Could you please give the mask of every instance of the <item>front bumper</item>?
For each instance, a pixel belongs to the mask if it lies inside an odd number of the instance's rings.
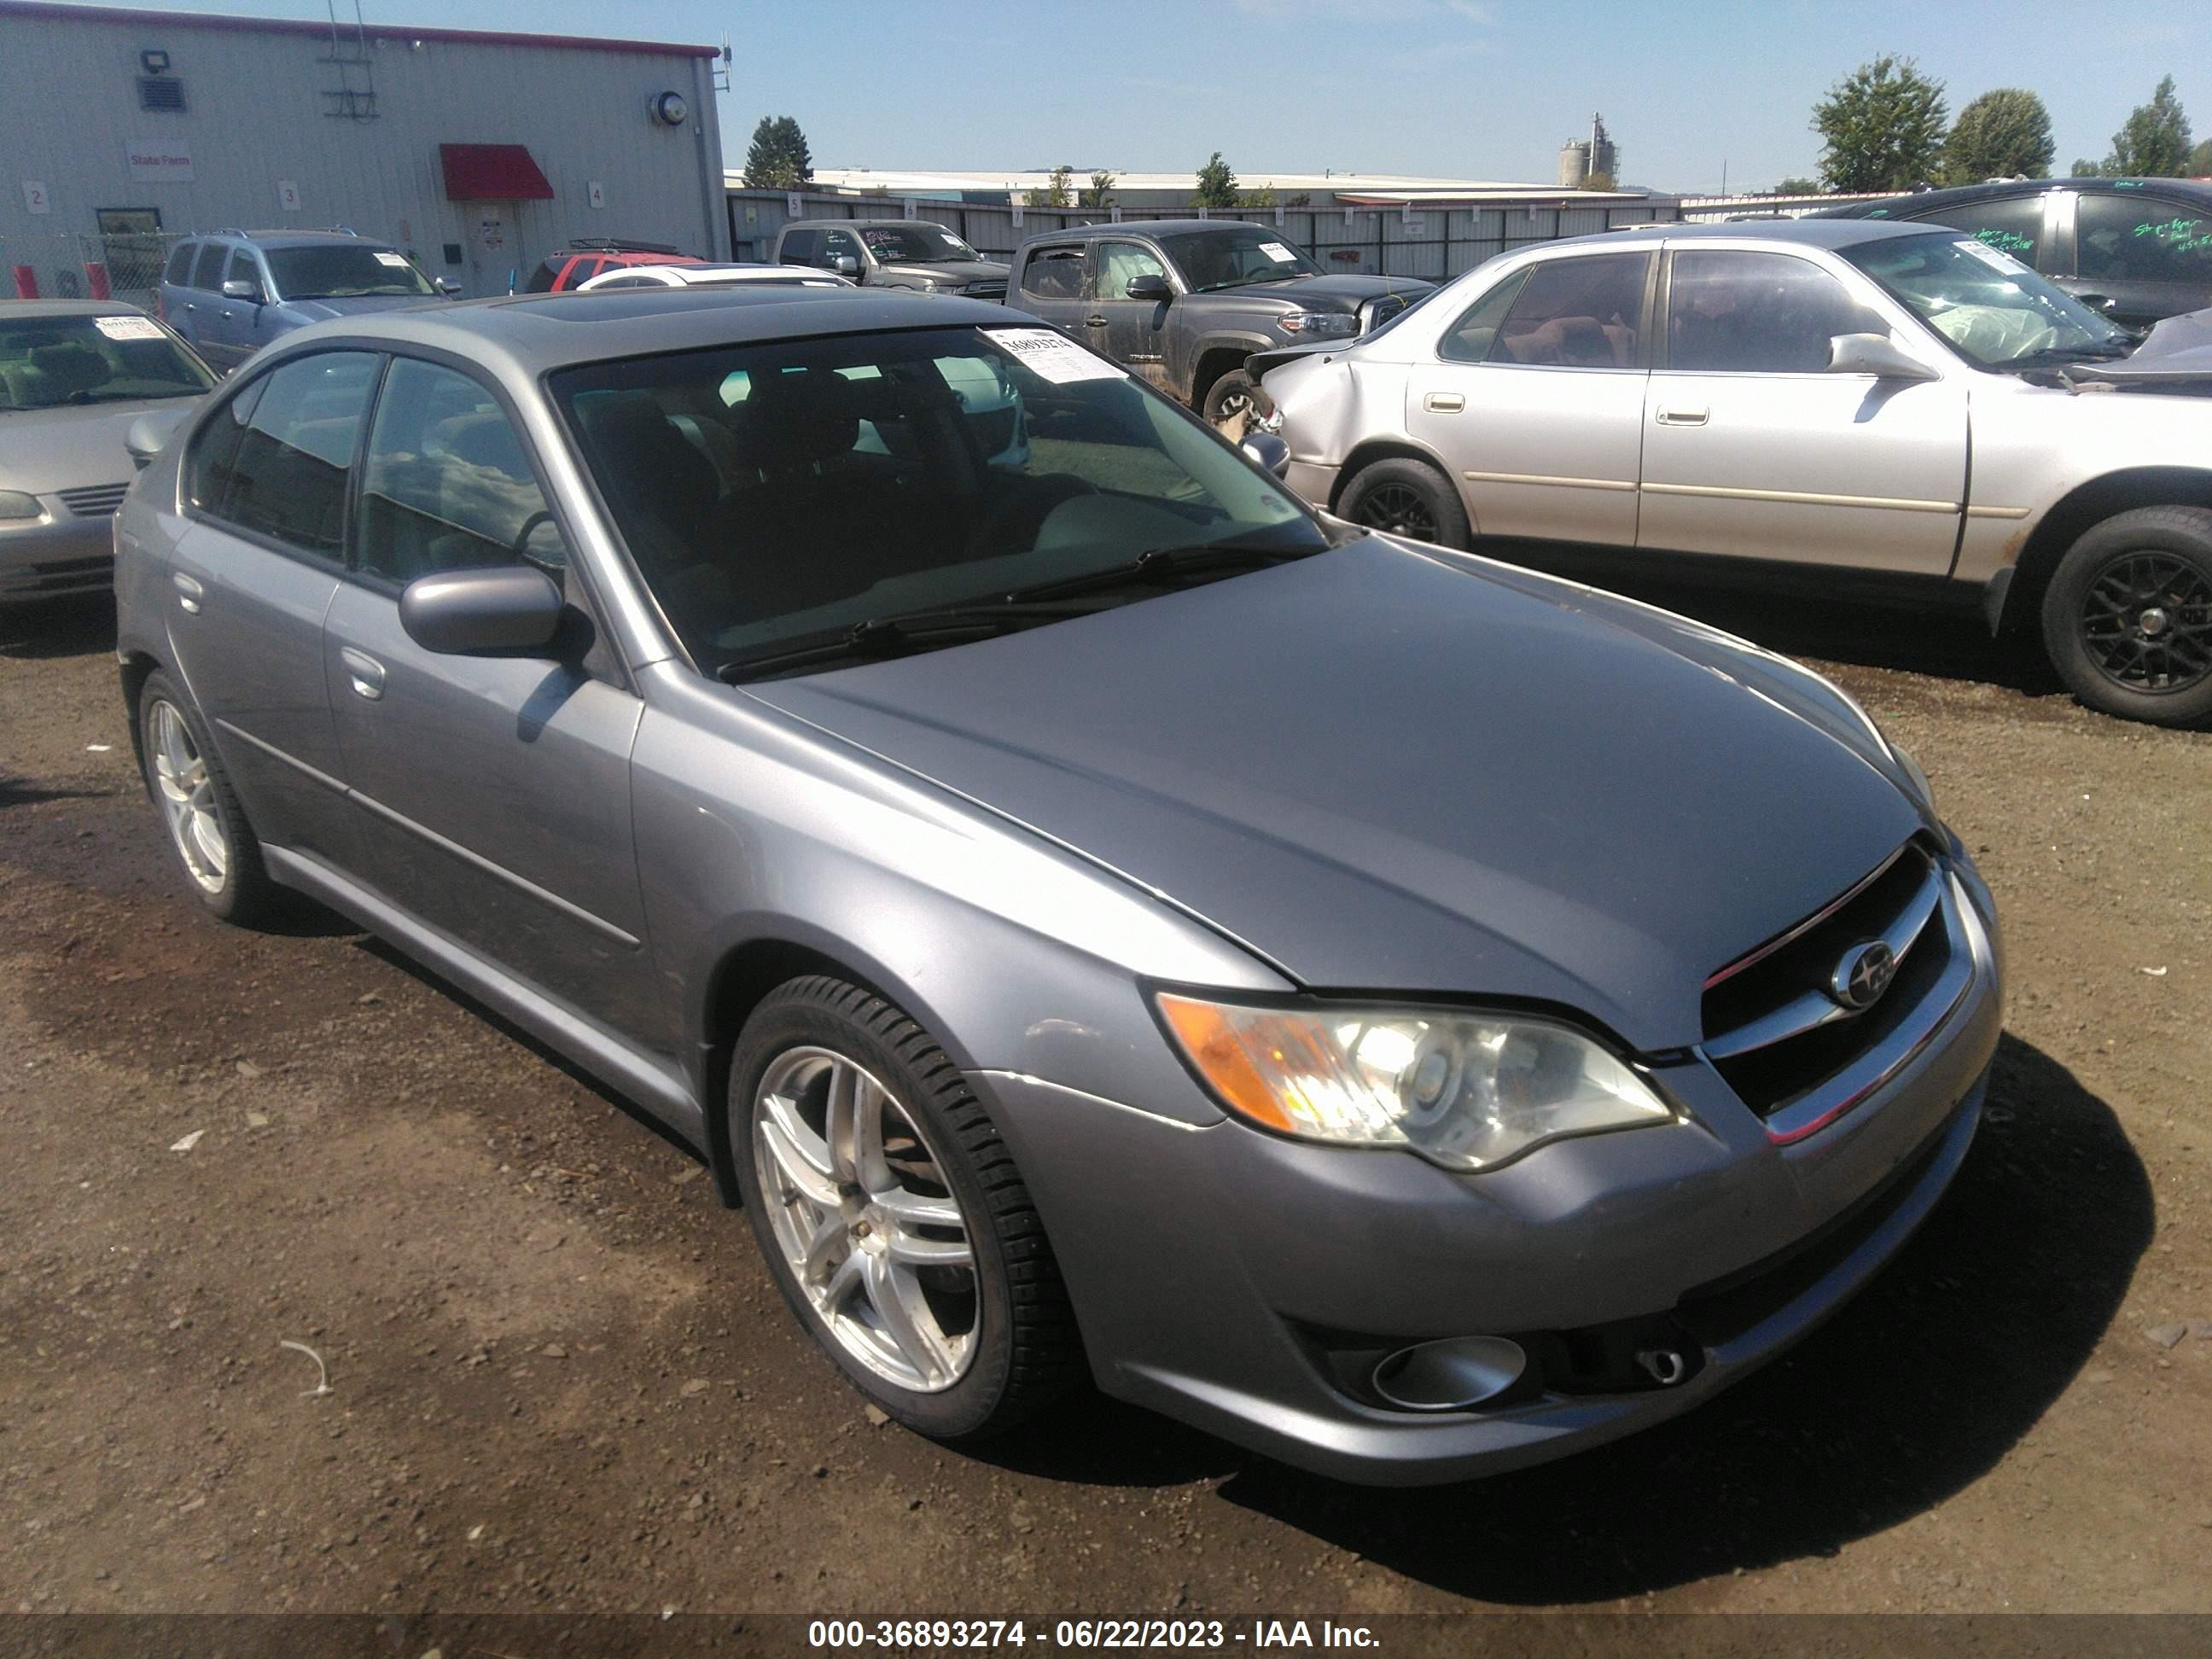
[[[1680,1123],[1559,1142],[1479,1176],[1450,1174],[1403,1152],[1337,1150],[1273,1137],[1230,1120],[1194,1126],[1014,1073],[986,1071],[974,1079],[1016,1153],[1047,1220],[1100,1387],[1298,1466],[1363,1484],[1422,1485],[1504,1471],[1583,1449],[1684,1412],[1808,1333],[1869,1279],[1936,1204],[1970,1146],[2002,1024],[1999,961],[1985,896],[1968,868],[1961,877],[1989,933],[1965,992],[1930,1041],[1847,1114],[1806,1137],[1781,1144],[1702,1060],[1659,1073],[1686,1113]],[[1389,1407],[1358,1387],[1368,1358],[1418,1340],[1477,1334],[1511,1336],[1540,1357],[1528,1386],[1474,1410],[1416,1413]],[[1662,1321],[1691,1361],[1683,1381],[1595,1388],[1540,1360]]]
[[[36,599],[108,591],[112,585],[112,514],[79,516],[56,497],[40,496],[43,516],[33,521],[0,523],[0,601]]]

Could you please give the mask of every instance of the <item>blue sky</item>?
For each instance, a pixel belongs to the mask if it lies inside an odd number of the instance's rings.
[[[740,0],[362,0],[367,21],[644,37],[735,46],[732,90],[721,102],[726,146],[738,155],[759,115],[791,113],[807,133],[817,166],[1002,169],[1066,163],[1129,171],[1193,169],[1217,147],[1238,170],[1390,172],[1549,182],[1559,145],[1600,109],[1623,152],[1626,180],[1684,191],[1731,187],[1758,188],[1816,168],[1819,145],[1806,125],[1814,100],[1860,62],[1886,51],[1911,57],[1947,87],[1953,112],[1982,90],[2012,84],[2038,90],[2051,110],[2060,170],[2076,156],[2101,157],[2125,115],[2170,71],[2200,138],[2212,135],[2212,32],[2204,0],[2147,0],[2112,9],[2071,0],[1878,0],[1877,3],[1655,4],[1589,0],[1577,6],[1504,0],[967,0],[957,4]],[[323,0],[172,0],[181,9],[321,19]]]

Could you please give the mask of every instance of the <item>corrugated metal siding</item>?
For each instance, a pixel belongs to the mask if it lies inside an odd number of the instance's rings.
[[[556,193],[553,201],[522,204],[509,222],[514,262],[526,270],[549,248],[585,234],[665,242],[709,258],[724,253],[720,143],[706,59],[521,45],[368,40],[363,54],[374,78],[379,119],[357,121],[325,114],[345,72],[358,88],[365,74],[333,65],[329,37],[23,16],[0,16],[0,264],[19,263],[8,250],[94,230],[96,209],[157,208],[164,233],[230,227],[309,229],[342,224],[413,249],[428,272],[467,282],[475,205],[446,202],[437,148],[441,142],[526,144]],[[125,148],[134,139],[188,144],[195,177],[189,182],[134,182]],[[183,114],[142,111],[137,96],[140,52],[165,51],[190,103]],[[673,89],[692,107],[687,127],[673,130],[650,117],[652,98]],[[26,179],[43,183],[53,205],[47,215],[29,214],[21,186]],[[300,210],[279,211],[278,180],[298,186]],[[465,263],[447,266],[442,245],[461,243]],[[589,207],[587,184],[601,184],[606,206]],[[341,49],[362,50],[343,28]]]

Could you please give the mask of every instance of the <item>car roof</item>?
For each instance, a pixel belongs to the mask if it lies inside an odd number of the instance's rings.
[[[839,228],[894,227],[919,223],[941,229],[948,228],[934,219],[892,217],[853,218],[825,218],[797,220],[787,222],[783,229],[835,228]]]
[[[390,246],[380,240],[340,230],[223,230],[196,234],[196,240],[232,243],[245,242],[265,248],[331,244],[354,245],[375,247]]]
[[[2085,194],[2132,194],[2150,190],[2179,193],[2212,208],[2212,181],[2175,178],[2070,178],[2001,181],[1902,194],[1823,210],[1822,217],[1894,217],[1908,211],[1917,217],[1955,204],[2040,194],[2058,187]]]
[[[124,315],[137,316],[149,315],[142,308],[125,302],[112,301],[64,300],[10,301],[0,301],[0,320],[19,320]]]
[[[1159,240],[1226,228],[1247,228],[1279,238],[1287,233],[1275,227],[1239,220],[1176,219],[1172,220],[1103,222],[1037,233],[1026,240],[1031,241],[1086,240],[1134,234]]]
[[[345,340],[439,348],[509,368],[530,378],[567,366],[623,357],[805,338],[950,326],[1042,327],[1036,318],[1000,306],[946,295],[921,305],[904,292],[855,287],[823,288],[758,284],[721,288],[662,287],[504,296],[347,316],[285,336],[285,354],[319,341]]]
[[[1706,223],[1663,222],[1624,227],[1535,246],[1643,245],[1655,242],[1711,240],[1753,240],[1834,249],[1880,240],[1941,233],[1928,225],[1885,220],[1848,220],[1810,217],[1791,220],[1734,221]]]

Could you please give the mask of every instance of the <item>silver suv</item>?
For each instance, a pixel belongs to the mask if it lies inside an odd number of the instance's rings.
[[[2085,378],[2135,351],[2136,340],[1996,248],[1954,231],[1868,221],[1814,220],[1790,224],[1655,227],[1550,244],[1491,260],[1367,339],[1318,353],[1268,353],[1253,361],[1280,410],[1295,489],[1359,523],[1531,562],[1632,551],[1634,566],[1749,584],[1789,577],[1823,597],[1881,586],[1927,605],[1981,611],[1992,627],[2039,631],[2051,661],[2082,702],[2121,716],[2177,726],[2212,719],[2212,398],[2115,390]]]

